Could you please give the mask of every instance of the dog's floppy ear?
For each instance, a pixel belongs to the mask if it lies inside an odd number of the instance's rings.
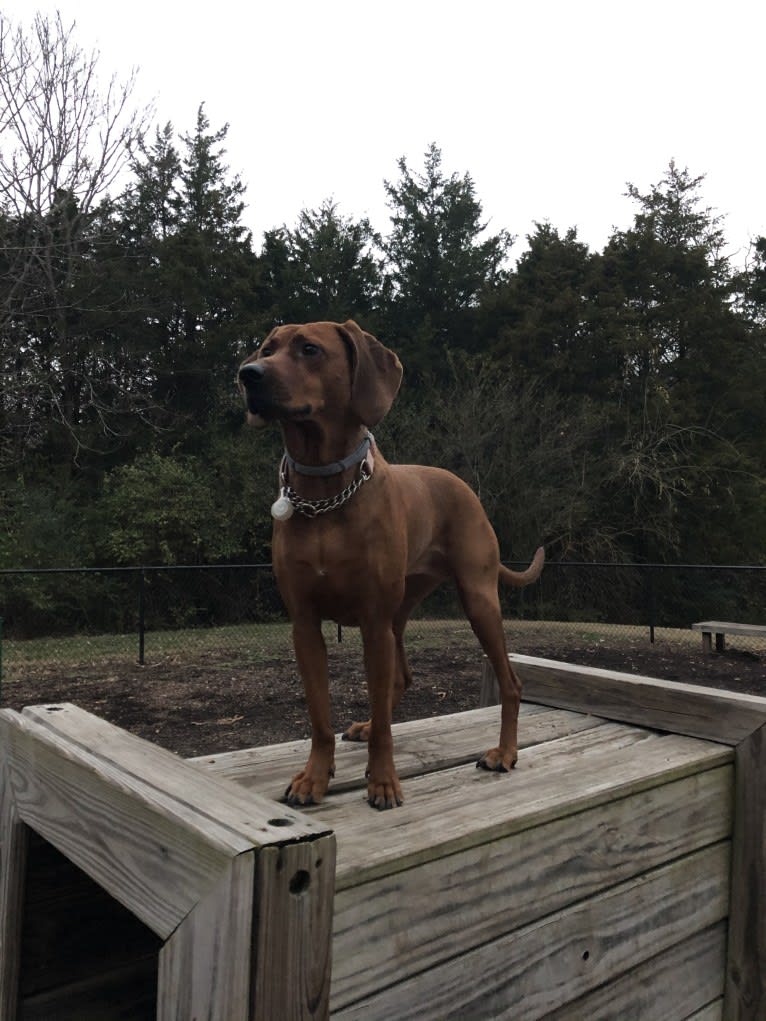
[[[351,319],[337,327],[350,352],[352,366],[351,389],[351,408],[365,425],[372,427],[378,424],[389,410],[400,386],[403,371],[398,356],[370,334],[365,332]]]

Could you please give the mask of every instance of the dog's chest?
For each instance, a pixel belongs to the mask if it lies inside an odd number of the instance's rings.
[[[369,603],[372,593],[378,597],[391,586],[395,575],[403,575],[403,571],[392,571],[390,559],[382,555],[380,544],[375,542],[369,528],[361,529],[351,520],[343,522],[339,516],[337,522],[311,522],[309,527],[275,527],[273,547],[273,559],[280,590],[287,604],[311,602],[323,617],[351,624],[357,620],[360,609]]]

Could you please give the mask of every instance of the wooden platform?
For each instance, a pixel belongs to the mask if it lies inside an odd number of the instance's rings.
[[[764,813],[766,700],[513,656],[530,700],[522,706],[520,763],[511,775],[475,770],[474,761],[497,738],[497,707],[397,726],[394,743],[406,804],[395,811],[376,813],[364,803],[365,746],[338,743],[336,777],[326,804],[298,813],[274,802],[306,754],[301,742],[182,761],[71,707],[0,712],[0,751],[6,780],[0,790],[0,1016],[80,1021],[149,1018],[211,1017],[224,1021],[305,1018],[512,1021],[762,1021],[766,1014],[766,922]],[[65,933],[78,899],[102,925],[114,897],[124,905],[112,915],[122,952],[109,970],[99,941],[83,941],[74,961],[55,959],[56,935]],[[94,888],[110,895],[94,907]],[[230,877],[251,870],[255,881]]]

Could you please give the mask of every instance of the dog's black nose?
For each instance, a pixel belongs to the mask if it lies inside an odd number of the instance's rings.
[[[263,378],[265,370],[262,363],[257,361],[244,364],[239,371],[239,380],[246,385],[249,383],[253,384],[257,383]]]

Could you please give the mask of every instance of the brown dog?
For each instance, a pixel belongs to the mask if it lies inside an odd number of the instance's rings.
[[[343,738],[368,741],[368,802],[376,808],[389,808],[402,803],[402,792],[394,765],[391,729],[392,711],[412,680],[402,641],[410,611],[440,583],[454,580],[468,618],[497,675],[501,697],[500,743],[482,756],[477,765],[489,770],[509,771],[517,760],[517,723],[521,686],[507,658],[497,587],[499,581],[519,587],[536,580],[542,569],[545,554],[539,548],[529,569],[519,574],[500,565],[497,539],[476,495],[454,474],[432,467],[387,464],[367,432],[387,413],[400,385],[402,369],[397,356],[350,320],[343,325],[327,322],[276,327],[239,369],[239,385],[246,401],[248,422],[260,428],[276,420],[283,430],[286,452],[280,471],[282,494],[274,505],[273,562],[278,585],[292,622],[295,653],[308,704],[312,728],[311,751],[305,768],[294,777],[284,797],[293,806],[321,802],[334,771],[334,733],[331,726],[327,658],[321,623],[325,619],[361,628],[371,716],[369,722],[353,724]]]

